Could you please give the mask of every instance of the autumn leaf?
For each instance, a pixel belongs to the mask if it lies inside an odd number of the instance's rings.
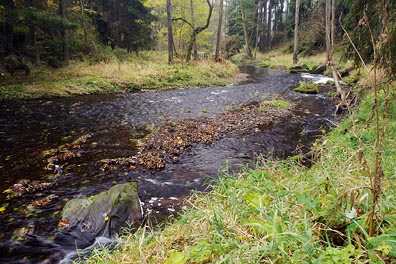
[[[2,192],[7,194],[12,192],[12,190],[10,188],[5,190]]]
[[[8,205],[9,204],[3,204],[0,208],[0,213],[3,213],[6,209]]]
[[[60,220],[58,223],[58,226],[64,228],[62,227],[67,227],[71,224],[69,222],[64,220]]]

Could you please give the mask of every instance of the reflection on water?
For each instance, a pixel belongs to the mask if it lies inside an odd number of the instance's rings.
[[[204,190],[206,179],[217,176],[219,169],[227,163],[230,170],[237,168],[240,163],[253,163],[256,154],[272,155],[281,158],[291,154],[300,146],[306,146],[321,134],[320,130],[328,128],[334,119],[332,103],[322,95],[302,95],[291,91],[298,83],[300,76],[282,71],[248,67],[243,69],[251,74],[253,82],[226,87],[172,90],[156,92],[86,96],[70,98],[16,102],[2,102],[0,108],[0,206],[4,212],[0,213],[0,262],[19,262],[22,255],[30,256],[32,263],[51,257],[55,263],[68,252],[62,245],[53,245],[44,239],[56,234],[61,209],[66,201],[71,198],[91,195],[107,189],[118,183],[137,181],[141,198],[147,211],[160,219],[181,208],[183,199],[188,196],[191,190]],[[182,153],[178,162],[167,164],[165,170],[153,171],[134,166],[111,168],[103,166],[103,160],[129,157],[137,154],[139,139],[150,133],[154,127],[173,121],[204,116],[212,118],[233,106],[271,99],[274,95],[283,97],[296,103],[296,111],[292,117],[248,135],[224,137],[210,145],[196,145]],[[28,180],[27,184],[34,182],[51,184],[49,188],[44,188],[15,197],[10,197],[10,188],[22,180]],[[62,151],[64,158],[56,161],[61,171],[47,167],[50,154],[53,150]],[[56,198],[41,207],[32,206],[32,202],[42,201],[51,195]],[[10,243],[16,241],[13,253],[9,253]],[[77,140],[86,137],[84,142]]]

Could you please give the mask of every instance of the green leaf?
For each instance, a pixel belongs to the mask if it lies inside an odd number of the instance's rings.
[[[164,263],[165,264],[182,264],[186,263],[187,258],[186,254],[177,251],[173,251],[169,256]]]
[[[4,203],[6,204],[2,204],[0,207],[0,213],[3,213],[6,209],[8,205],[8,203]]]
[[[390,233],[386,233],[378,236],[369,238],[367,242],[367,248],[369,249],[373,249],[379,251],[384,255],[394,257],[396,257],[396,231],[391,231]]]
[[[210,245],[207,241],[205,241],[191,248],[190,253],[190,257],[193,262],[201,263],[205,263],[209,261],[211,259],[212,253],[212,249]]]
[[[263,195],[255,193],[249,193],[245,195],[245,199],[247,202],[248,206],[252,208],[259,209],[269,205],[271,201],[269,197],[267,195]]]
[[[249,226],[255,233],[262,234],[266,234],[270,232],[271,230],[271,228],[269,224],[262,220],[255,218],[248,219],[248,220],[242,224],[245,226]]]

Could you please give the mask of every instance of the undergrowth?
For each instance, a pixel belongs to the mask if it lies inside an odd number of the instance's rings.
[[[375,125],[371,118],[373,95],[369,93],[365,96],[357,110],[320,141],[315,143],[312,151],[316,163],[310,168],[303,167],[295,157],[282,161],[262,160],[255,169],[247,169],[236,175],[230,175],[224,170],[209,193],[196,193],[189,199],[188,207],[175,222],[158,231],[143,227],[136,233],[123,235],[116,250],[100,249],[94,251],[85,263],[268,263],[389,263],[396,260],[396,194],[393,185],[396,175],[394,164],[396,157],[396,107],[394,98],[389,102],[386,135],[383,144],[383,169],[386,176],[383,180],[383,195],[376,209],[375,236],[368,236],[368,219],[371,197],[369,172],[373,170],[375,151],[374,147],[376,138]],[[380,106],[384,105],[383,93],[380,93]]]

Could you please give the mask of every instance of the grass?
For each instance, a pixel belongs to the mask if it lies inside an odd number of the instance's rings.
[[[366,221],[370,207],[369,174],[373,167],[375,132],[373,122],[369,122],[373,98],[370,93],[361,103],[355,114],[350,115],[335,129],[320,141],[316,142],[312,151],[317,162],[310,168],[302,167],[294,157],[284,161],[261,160],[256,169],[246,169],[235,176],[223,171],[220,177],[213,185],[213,190],[208,193],[196,193],[188,200],[188,209],[181,213],[180,217],[160,230],[151,230],[145,227],[133,234],[127,234],[120,238],[121,243],[116,250],[101,249],[93,251],[91,257],[83,263],[268,263],[389,263],[396,255],[396,193],[393,186],[396,175],[394,164],[396,157],[396,108],[394,99],[389,108],[389,117],[387,123],[387,137],[383,145],[384,171],[386,176],[383,183],[383,196],[378,213],[377,225],[378,237],[368,237]]]
[[[275,99],[268,101],[264,101],[263,103],[272,107],[278,107],[282,109],[288,109],[290,107],[290,103],[288,101],[281,99]]]
[[[85,62],[79,62],[73,61],[69,66],[59,69],[53,69],[44,67],[33,69],[29,76],[23,75],[14,76],[8,75],[4,75],[0,87],[0,100],[37,98],[42,97],[53,97],[126,91],[141,89],[149,90],[153,89],[174,88],[196,86],[226,85],[230,83],[229,79],[238,72],[237,67],[233,64],[228,62],[224,63],[215,63],[209,60],[192,62],[188,64],[181,62],[177,62],[168,66],[166,54],[159,52],[141,52],[139,56],[126,54],[122,61],[118,60],[114,58],[109,61],[92,64],[89,61]]]

